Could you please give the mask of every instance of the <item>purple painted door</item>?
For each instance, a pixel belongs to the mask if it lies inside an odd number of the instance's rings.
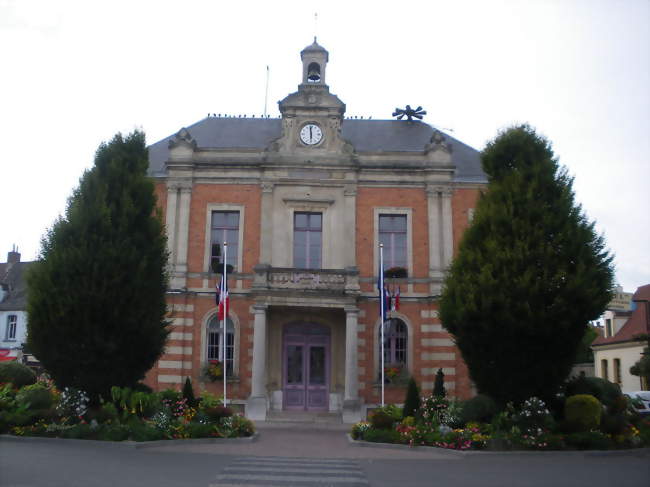
[[[283,361],[284,389],[284,408],[290,410],[328,410],[329,382],[329,332],[327,328],[314,325],[304,324],[302,325],[291,325],[285,328]]]

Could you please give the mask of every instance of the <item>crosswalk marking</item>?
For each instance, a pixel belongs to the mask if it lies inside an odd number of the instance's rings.
[[[275,486],[292,487],[305,487],[309,486],[324,487],[368,487],[368,482],[364,473],[356,462],[347,460],[271,457],[238,459],[224,468],[211,487],[271,487]]]

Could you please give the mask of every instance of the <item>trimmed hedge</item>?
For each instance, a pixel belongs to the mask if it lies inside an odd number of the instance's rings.
[[[594,396],[586,394],[579,394],[567,398],[565,405],[565,419],[567,424],[573,431],[580,432],[585,432],[597,428],[600,424],[602,412],[602,406],[599,400]]]
[[[35,374],[29,367],[17,362],[9,362],[0,364],[0,383],[11,382],[17,389],[27,385],[35,384],[37,379]]]

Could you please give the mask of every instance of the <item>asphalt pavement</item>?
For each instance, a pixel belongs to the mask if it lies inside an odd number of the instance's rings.
[[[103,442],[48,439],[0,439],[0,487],[7,487],[110,487],[117,486],[150,487],[222,487],[259,486],[406,487],[434,486],[455,487],[477,486],[484,487],[550,487],[650,486],[650,453],[649,449],[618,452],[461,452],[433,449],[362,447],[349,443],[345,435],[346,426],[320,428],[290,425],[259,425],[260,436],[253,442],[196,443],[192,441],[151,446],[136,449],[127,445]]]

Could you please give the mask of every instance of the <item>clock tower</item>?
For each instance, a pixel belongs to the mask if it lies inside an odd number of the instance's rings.
[[[353,151],[352,146],[341,138],[341,125],[345,111],[345,104],[335,95],[330,93],[326,80],[326,70],[329,57],[328,51],[318,44],[315,37],[314,42],[301,51],[302,69],[302,80],[297,92],[291,94],[279,102],[279,109],[282,115],[282,136],[272,145],[271,150],[284,159],[296,159],[296,162],[338,160],[345,154],[350,155]]]

